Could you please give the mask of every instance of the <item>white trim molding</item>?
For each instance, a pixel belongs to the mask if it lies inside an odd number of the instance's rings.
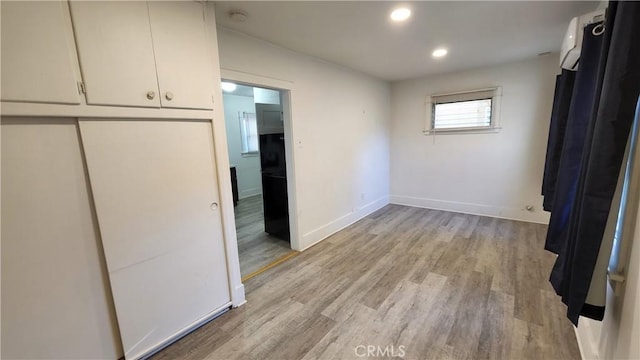
[[[293,141],[295,137],[294,103],[293,100],[295,92],[295,84],[290,81],[272,78],[231,69],[221,68],[221,78],[223,79],[250,86],[256,86],[281,91],[281,98],[284,123],[286,168],[289,215],[290,237],[291,249],[301,251],[301,238],[298,222],[298,209],[296,172],[295,149]]]
[[[423,132],[424,135],[448,134],[469,134],[492,133],[496,133],[500,132],[502,128],[500,125],[501,101],[503,92],[501,86],[494,87],[439,94],[435,94],[428,96],[425,102],[425,122]],[[468,101],[481,99],[489,97],[490,96],[492,101],[491,108],[491,121],[489,126],[483,127],[473,127],[434,129],[433,108],[434,104],[449,102]]]
[[[577,341],[581,356],[582,360],[598,360],[600,359],[597,342],[593,338],[593,331],[590,324],[588,319],[581,318],[580,321],[579,326],[574,328],[575,333]]]
[[[353,211],[338,218],[303,235],[301,243],[305,246],[300,250],[303,251],[313,246],[337,232],[349,226],[390,203],[388,197],[384,196],[361,207],[357,208]]]
[[[535,212],[530,212],[523,208],[511,207],[504,207],[480,204],[415,197],[398,195],[391,195],[389,202],[393,204],[417,207],[482,216],[529,222],[533,223],[548,224],[549,218],[548,213],[543,212],[539,209]]]

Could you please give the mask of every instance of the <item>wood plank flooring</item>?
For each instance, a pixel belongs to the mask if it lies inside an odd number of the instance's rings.
[[[271,236],[264,232],[264,223],[262,199],[262,195],[257,195],[238,200],[238,204],[235,208],[235,214],[241,274],[244,277],[264,267],[292,251],[289,242]]]
[[[221,316],[156,355],[153,359],[349,359],[401,357],[407,359],[579,359],[580,355],[572,326],[565,316],[565,308],[546,280],[554,257],[542,249],[546,227],[542,225],[395,205],[388,205],[279,266],[257,276],[245,283],[248,303]]]

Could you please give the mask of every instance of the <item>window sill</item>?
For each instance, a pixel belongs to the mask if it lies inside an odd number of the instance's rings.
[[[483,128],[462,128],[454,129],[456,128],[448,129],[434,129],[424,130],[423,133],[425,135],[440,135],[440,134],[444,135],[467,134],[478,134],[495,133],[499,133],[502,128],[498,126],[493,127]]]
[[[250,152],[246,153],[241,153],[241,156],[244,158],[251,157],[255,157],[259,156],[259,152]]]

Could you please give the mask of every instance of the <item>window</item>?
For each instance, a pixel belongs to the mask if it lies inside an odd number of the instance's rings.
[[[501,94],[501,88],[493,88],[491,89],[486,89],[444,94],[433,95],[428,98],[427,103],[427,120],[424,134],[462,132],[497,132],[500,128],[498,125],[498,119],[499,105]]]
[[[242,147],[242,154],[244,155],[257,154],[259,150],[259,140],[257,128],[256,114],[254,113],[241,112],[239,114],[241,135]]]

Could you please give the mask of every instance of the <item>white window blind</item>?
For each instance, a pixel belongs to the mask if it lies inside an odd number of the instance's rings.
[[[501,95],[501,88],[492,88],[454,93],[432,95],[427,100],[427,119],[424,131],[426,134],[440,132],[478,131],[480,132],[488,130],[494,131],[498,129],[498,121],[499,103]]]
[[[253,154],[258,153],[259,149],[259,140],[257,128],[256,113],[239,112],[241,133],[242,149],[242,154]]]
[[[434,104],[434,120],[433,129],[446,129],[472,127],[489,127],[491,124],[491,111],[492,99],[483,99],[481,100],[475,100],[438,104]]]

